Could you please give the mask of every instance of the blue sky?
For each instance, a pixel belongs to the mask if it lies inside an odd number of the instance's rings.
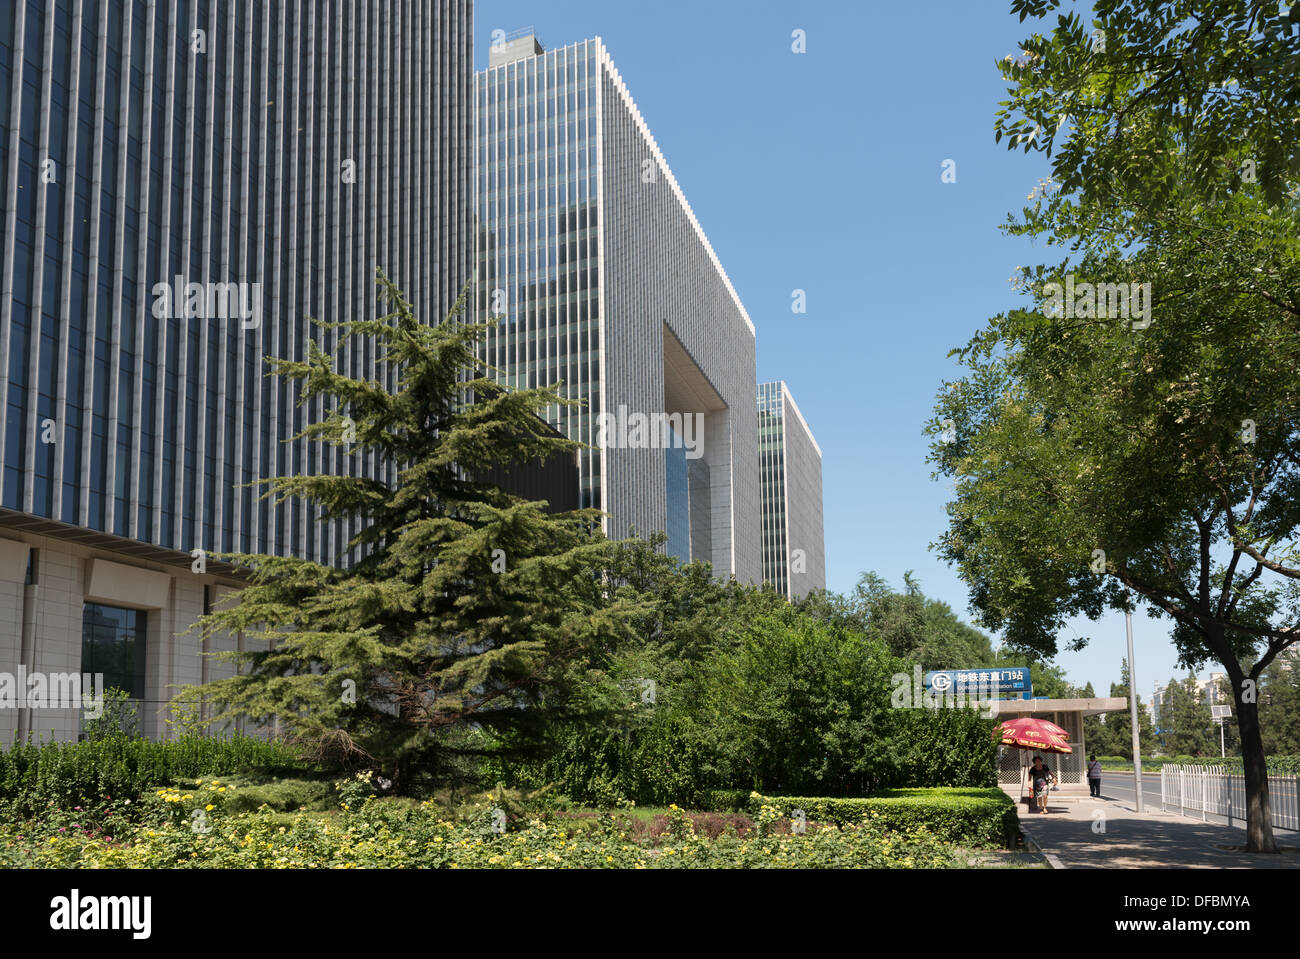
[[[914,570],[924,590],[968,617],[966,589],[928,547],[943,530],[948,486],[931,480],[924,429],[939,383],[957,373],[947,351],[966,343],[988,318],[1017,304],[1008,281],[1015,267],[1060,258],[997,230],[1049,170],[1045,159],[1009,152],[992,138],[994,115],[1006,87],[993,63],[1017,50],[1030,29],[1011,14],[1009,0],[933,0],[924,4],[868,0],[545,0],[476,0],[476,65],[485,67],[492,32],[533,25],[547,49],[601,35],[758,329],[758,379],[785,379],[822,447],[828,588],[847,592],[864,570],[875,570],[899,588],[905,571]],[[1122,614],[1075,627],[1093,640],[1087,650],[1058,657],[1073,681],[1107,693],[1126,651]],[[1134,616],[1138,688],[1148,701],[1153,680],[1164,682],[1177,673],[1168,623]],[[808,313],[794,315],[790,300],[795,289],[807,291]],[[796,56],[790,47],[795,29],[806,31],[808,52]],[[956,183],[942,183],[943,161],[956,161]]]

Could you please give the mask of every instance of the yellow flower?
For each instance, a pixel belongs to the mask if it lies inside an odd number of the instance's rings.
[[[209,804],[205,806],[206,811],[211,811],[215,809],[215,807],[213,804]]]

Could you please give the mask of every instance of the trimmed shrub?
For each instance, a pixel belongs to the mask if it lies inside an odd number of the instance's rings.
[[[889,829],[905,832],[922,830],[940,840],[968,847],[1014,847],[1019,831],[1018,813],[1014,802],[1000,789],[964,788],[887,789],[866,798],[798,797],[767,797],[752,793],[748,808],[751,814],[757,814],[765,804],[776,806],[787,816],[801,809],[809,821],[841,825],[861,822],[874,815]]]
[[[271,811],[284,812],[294,812],[304,808],[310,811],[322,811],[336,808],[338,803],[330,780],[284,779],[261,783],[247,783],[237,779],[231,783],[239,788],[228,802],[230,812],[254,812],[265,804]]]
[[[226,775],[246,770],[267,776],[301,773],[312,768],[283,744],[242,736],[223,738],[190,736],[164,742],[119,736],[73,743],[18,744],[0,754],[0,801],[7,801],[20,815],[29,816],[52,803],[66,809],[106,798],[136,800],[156,786],[207,775]]]
[[[0,818],[0,868],[123,869],[128,868],[347,869],[530,868],[635,869],[722,868],[934,869],[961,866],[956,850],[920,830],[910,834],[885,828],[880,819],[841,828],[811,828],[797,834],[785,828],[774,810],[767,810],[739,837],[743,817],[709,814],[693,817],[673,808],[650,823],[638,823],[626,815],[520,820],[497,833],[489,810],[472,822],[452,822],[430,803],[412,805],[391,799],[373,800],[331,816],[308,813],[229,813],[227,801],[214,798],[210,782],[207,789],[179,793],[165,790],[147,799],[157,816],[112,838],[35,823],[16,823]],[[211,831],[198,833],[191,825],[200,810]]]
[[[743,812],[748,808],[751,792],[746,790],[734,790],[719,789],[715,790],[704,790],[699,793],[698,802],[694,804],[700,810],[710,812]]]
[[[1228,757],[1226,758],[1212,758],[1184,759],[1173,761],[1185,765],[1226,768],[1231,773],[1243,774],[1243,762],[1241,757]],[[1266,758],[1268,773],[1276,775],[1295,775],[1300,774],[1300,756],[1271,756]]]

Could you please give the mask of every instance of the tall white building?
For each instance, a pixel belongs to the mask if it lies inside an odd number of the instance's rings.
[[[553,408],[548,418],[560,431],[593,447],[580,455],[582,504],[607,511],[607,533],[616,538],[664,530],[670,551],[685,559],[711,561],[716,574],[756,583],[762,578],[754,326],[601,39],[596,38],[546,52],[531,30],[495,42],[488,69],[478,74],[476,121],[476,301],[479,318],[496,323],[483,357],[511,387],[524,388],[562,384],[566,396],[584,401],[584,408]]]
[[[763,578],[780,593],[793,600],[802,598],[813,590],[826,588],[821,450],[785,382],[762,383],[758,390],[759,436],[761,470]]]

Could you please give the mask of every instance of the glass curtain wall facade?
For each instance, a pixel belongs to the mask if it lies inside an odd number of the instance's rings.
[[[762,501],[762,555],[764,580],[789,599],[801,599],[814,589],[825,589],[824,529],[822,495],[821,451],[791,394],[783,381],[758,386],[758,420]]]
[[[562,394],[585,405],[548,410],[547,419],[561,432],[592,447],[580,454],[581,502],[608,513],[607,530],[613,537],[668,531],[674,554],[713,563],[715,573],[757,582],[760,577],[754,327],[600,38],[546,52],[530,37],[509,39],[478,78],[476,91],[475,308],[478,319],[494,323],[483,357],[505,383],[521,388],[562,384]],[[685,467],[657,442],[601,442],[601,415],[617,420],[680,413],[692,426],[684,440],[699,442]]]
[[[339,338],[308,323],[378,317],[374,270],[382,266],[428,323],[441,321],[468,281],[472,50],[472,0],[287,0],[271,4],[246,0],[39,0],[0,0],[0,355],[1,507],[184,552],[197,548],[290,554],[335,562],[353,529],[325,529],[300,502],[274,507],[240,485],[268,476],[329,471],[374,475],[375,466],[318,443],[288,440],[324,407],[298,408],[296,387],[265,377],[265,356],[305,358],[310,340],[332,353]],[[360,343],[348,346],[342,365],[354,375],[373,376],[375,356]]]
[[[587,408],[559,407],[545,411],[549,422],[571,438],[595,437],[595,418],[600,412],[601,364],[599,281],[597,47],[590,41],[479,73],[477,85],[476,227],[478,268],[475,298],[481,318],[496,322],[482,353],[486,362],[500,372],[499,380],[516,389],[563,383],[562,396],[589,401]],[[602,470],[599,450],[579,451],[581,506],[599,508]]]

